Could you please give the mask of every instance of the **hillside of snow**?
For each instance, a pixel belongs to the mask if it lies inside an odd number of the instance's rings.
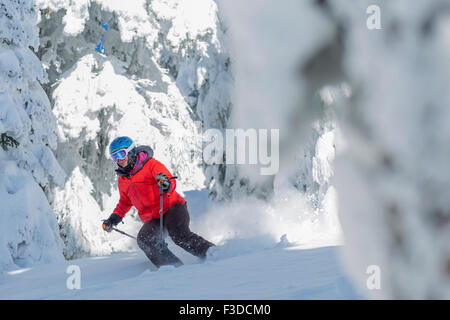
[[[141,251],[78,259],[7,272],[0,280],[0,299],[149,299],[153,300],[204,299],[362,299],[362,294],[356,290],[340,264],[341,247],[333,244],[324,239],[316,239],[316,243],[309,246],[295,246],[285,240],[279,241],[263,236],[246,236],[242,235],[226,242],[215,251],[203,264],[195,257],[176,247],[173,242],[169,242],[169,247],[181,258],[185,265],[177,268],[168,265],[157,270]],[[214,203],[205,200],[207,190],[187,194],[188,208],[192,213],[194,230],[203,216],[214,207]],[[75,268],[80,272],[79,282],[72,279]],[[126,224],[120,228],[132,233],[132,228]],[[120,241],[129,242],[128,238],[120,234]],[[196,202],[202,202],[203,208],[196,207]]]
[[[101,257],[85,258],[10,272],[0,281],[0,299],[118,299],[122,300],[133,299],[157,300],[228,299],[361,299],[362,295],[356,292],[348,277],[344,275],[338,260],[340,247],[324,247],[312,249],[293,248],[288,249],[266,248],[253,250],[241,255],[235,247],[237,256],[210,261],[200,264],[186,265],[180,268],[164,267],[156,272],[150,270],[148,260],[143,253],[119,253]],[[67,282],[72,272],[71,265],[79,266],[81,273],[80,289],[67,289]]]

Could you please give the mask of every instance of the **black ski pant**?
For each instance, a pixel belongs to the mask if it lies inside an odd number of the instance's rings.
[[[189,228],[190,217],[185,203],[177,203],[168,209],[163,218],[163,226],[170,236],[174,243],[193,255],[205,259],[208,248],[215,245],[200,236],[192,232]],[[161,241],[160,224],[160,219],[154,219],[145,223],[140,230],[137,237],[138,246],[144,251],[146,255],[155,266],[159,267],[163,265],[173,265],[178,266],[182,265],[181,260],[172,253]]]

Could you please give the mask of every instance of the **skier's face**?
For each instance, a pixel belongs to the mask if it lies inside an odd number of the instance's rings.
[[[123,159],[119,159],[117,162],[118,165],[122,167],[126,167],[128,163],[128,156],[127,156]]]

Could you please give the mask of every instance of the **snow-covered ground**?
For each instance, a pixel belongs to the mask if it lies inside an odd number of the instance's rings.
[[[167,266],[155,272],[155,268],[140,250],[52,263],[6,272],[0,279],[0,299],[172,299],[357,299],[362,297],[353,286],[345,274],[340,263],[340,254],[341,246],[327,240],[322,242],[316,239],[308,243],[292,245],[286,239],[276,242],[263,235],[240,239],[236,238],[226,241],[203,264],[196,258],[177,247],[169,240],[169,246],[186,264],[179,268]],[[185,193],[192,219],[193,230],[213,203],[205,201],[205,192],[193,191]],[[78,266],[80,273],[80,289],[68,289],[67,282],[74,274],[70,266]],[[121,229],[131,232],[125,223]],[[129,238],[123,237],[122,241],[130,241]]]
[[[164,267],[155,272],[143,253],[138,252],[113,254],[108,256],[79,259],[10,272],[0,281],[0,299],[165,299],[169,300],[178,299],[355,299],[359,296],[342,271],[337,258],[340,247],[331,246],[311,249],[291,248],[270,248],[239,254],[239,249],[235,247],[233,251],[236,256],[213,259],[200,264],[188,264],[180,268]],[[68,290],[66,282],[71,275],[65,272],[70,265],[80,266],[81,289]]]

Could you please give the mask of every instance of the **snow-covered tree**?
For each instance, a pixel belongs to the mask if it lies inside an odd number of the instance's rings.
[[[215,129],[225,133],[232,107],[231,93],[233,81],[230,70],[231,60],[226,41],[226,29],[216,3],[211,0],[202,0],[200,1],[152,1],[149,7],[157,17],[161,27],[159,41],[154,43],[156,47],[154,51],[158,62],[162,67],[167,68],[188,105],[192,108],[192,119],[200,121],[201,127],[199,131],[200,135],[209,129]],[[228,169],[222,164],[213,164],[202,162],[203,172],[205,176],[205,185],[209,188],[211,199],[218,200],[230,199],[229,189],[224,178]]]
[[[339,211],[346,240],[346,259],[349,270],[361,287],[365,288],[370,274],[365,273],[372,264],[379,267],[381,279],[379,290],[370,290],[370,296],[378,298],[435,299],[450,299],[450,201],[448,195],[450,184],[450,141],[449,126],[450,116],[448,82],[450,74],[449,52],[450,44],[450,7],[448,1],[397,1],[359,1],[351,4],[346,1],[330,1],[329,12],[341,28],[342,44],[346,48],[341,64],[353,91],[352,98],[341,110],[341,128],[348,142],[338,155],[336,165],[336,185],[339,195]],[[377,25],[373,19],[381,19]]]
[[[38,58],[31,49],[37,51],[39,44],[36,9],[32,1],[7,0],[0,3],[0,155],[2,165],[0,171],[0,199],[1,203],[0,216],[0,271],[18,266],[26,266],[38,262],[47,262],[62,258],[62,243],[59,237],[59,232],[54,213],[48,202],[44,192],[48,187],[50,182],[62,184],[64,180],[64,173],[55,158],[52,149],[56,149],[56,122],[51,110],[49,101],[41,85],[47,81],[47,76]]]
[[[323,1],[275,3],[271,1],[233,3],[223,2],[223,7],[228,13],[234,44],[232,55],[238,97],[229,122],[238,126],[277,127],[285,129],[281,135],[280,152],[287,161],[279,167],[288,174],[279,173],[273,183],[250,179],[255,186],[268,185],[276,193],[284,177],[297,172],[294,182],[300,191],[313,190],[313,200],[330,198],[322,195],[324,190],[337,190],[339,212],[345,237],[345,259],[349,273],[368,296],[386,298],[449,298],[449,270],[449,190],[450,178],[447,168],[450,159],[448,127],[449,115],[447,81],[449,74],[448,52],[449,8],[447,1],[400,1]],[[326,123],[326,112],[313,101],[317,92],[324,94],[327,88],[334,88],[343,98],[333,99],[332,106],[338,123]],[[332,143],[336,142],[335,178],[331,184],[329,168],[318,151],[325,140]],[[381,272],[381,288],[368,291],[369,267],[376,265]],[[234,177],[247,177],[249,172],[237,172]],[[332,128],[340,128],[334,136]],[[291,161],[296,153],[298,162]],[[315,167],[320,161],[322,168]]]
[[[278,129],[280,134],[279,149],[280,165],[277,174],[267,176],[261,175],[257,167],[227,165],[224,174],[223,193],[229,198],[237,198],[250,194],[269,201],[275,194],[283,193],[282,186],[293,186],[308,199],[313,210],[320,210],[333,174],[332,164],[335,151],[334,138],[336,126],[334,112],[327,101],[320,95],[321,86],[314,86],[305,81],[300,69],[308,64],[334,36],[335,28],[314,2],[287,1],[281,5],[271,1],[250,1],[237,4],[221,0],[219,4],[228,31],[231,60],[231,69],[235,79],[233,95],[235,99],[227,126],[233,128]],[[311,28],[315,30],[314,34],[303,31]],[[279,150],[271,150],[275,153]]]

